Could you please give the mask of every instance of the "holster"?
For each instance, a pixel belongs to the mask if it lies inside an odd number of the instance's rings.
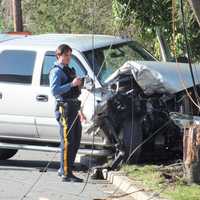
[[[61,114],[63,114],[65,118],[66,118],[75,113],[79,113],[78,112],[80,109],[81,105],[81,101],[80,101],[77,99],[68,99],[65,101],[57,101],[56,109],[55,114],[56,112],[56,120],[59,121],[61,116]],[[61,113],[59,108],[62,107],[64,112],[62,113]]]

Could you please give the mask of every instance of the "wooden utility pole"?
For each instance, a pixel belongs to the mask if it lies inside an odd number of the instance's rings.
[[[186,127],[184,132],[183,147],[183,154],[184,171],[184,175],[188,183],[200,183],[200,125],[199,125],[192,124],[187,127]]]
[[[195,14],[197,21],[200,27],[200,0],[188,0],[189,3]]]
[[[17,32],[22,32],[23,30],[23,24],[22,15],[21,0],[12,0],[13,17],[14,27],[14,31]]]

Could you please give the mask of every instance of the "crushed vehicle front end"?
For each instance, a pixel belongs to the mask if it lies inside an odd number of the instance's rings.
[[[181,121],[180,114],[198,115],[198,109],[189,101],[188,92],[194,99],[193,85],[189,71],[189,64],[165,63],[154,61],[128,61],[105,80],[105,83],[101,89],[102,99],[96,107],[95,114],[93,118],[94,124],[92,130],[97,130],[115,149],[115,158],[120,154],[123,161],[135,162],[142,161],[172,160],[173,159],[182,158],[182,149],[183,129],[174,122],[177,120]],[[199,83],[196,76],[197,87]],[[197,68],[196,73],[200,73]]]

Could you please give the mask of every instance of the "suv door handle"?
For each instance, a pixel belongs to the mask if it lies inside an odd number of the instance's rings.
[[[48,100],[48,96],[46,95],[37,95],[36,98],[37,101],[47,102]]]
[[[0,99],[2,99],[3,95],[2,96],[2,92],[0,92]]]

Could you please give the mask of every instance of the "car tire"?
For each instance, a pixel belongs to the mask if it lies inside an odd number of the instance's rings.
[[[139,162],[142,149],[143,148],[138,148],[138,149],[128,161],[129,156],[140,143],[141,145],[141,143],[143,139],[141,123],[139,120],[133,120],[133,121],[130,119],[126,121],[125,120],[122,126],[121,133],[122,134],[120,134],[122,138],[121,139],[124,149],[125,157],[124,161],[129,164],[135,164]]]
[[[18,150],[10,149],[0,149],[0,160],[6,160],[12,157],[16,154]]]

